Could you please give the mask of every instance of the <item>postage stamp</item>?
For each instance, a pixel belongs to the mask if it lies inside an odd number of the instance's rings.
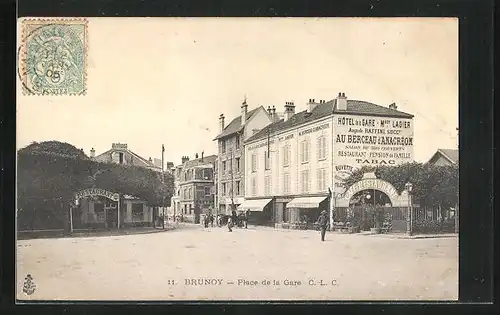
[[[21,79],[24,95],[81,95],[86,93],[87,42],[87,19],[77,18],[79,19],[28,19],[22,21],[22,36],[20,44],[19,55],[20,60],[19,75]]]

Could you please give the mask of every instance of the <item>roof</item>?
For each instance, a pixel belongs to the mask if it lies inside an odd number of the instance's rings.
[[[329,116],[332,112],[332,108],[336,107],[336,99],[323,103],[319,104],[309,113],[305,110],[295,114],[286,121],[283,119],[269,125],[262,129],[257,133],[249,138],[246,142],[250,142],[267,136],[270,129],[274,133],[282,131]],[[347,109],[340,111],[335,110],[334,113],[339,114],[349,114],[366,115],[392,117],[413,118],[413,115],[389,108],[364,101],[352,100],[347,100]]]
[[[229,136],[242,130],[244,126],[241,125],[241,115],[232,120],[224,129],[218,136],[213,139],[214,140]],[[247,111],[247,115],[246,119],[251,119],[252,115],[259,109],[264,107],[260,106],[248,112]]]
[[[182,166],[186,168],[187,167],[195,167],[212,163],[217,159],[217,155],[209,155],[211,156],[206,156],[202,158],[197,158],[199,159],[192,160],[185,162]]]
[[[455,149],[438,149],[434,155],[433,153],[433,155],[429,161],[430,162],[434,160],[437,155],[441,155],[454,164],[457,164],[459,160],[459,150]]]
[[[142,157],[132,151],[128,149],[120,148],[119,149],[115,148],[112,148],[96,156],[96,158],[104,155],[109,154],[114,151],[123,151],[128,153],[136,158],[142,162],[147,166],[161,169],[161,167],[156,166],[156,165]]]

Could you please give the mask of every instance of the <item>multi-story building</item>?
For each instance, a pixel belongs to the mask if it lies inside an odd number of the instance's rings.
[[[213,210],[215,190],[214,185],[214,168],[217,157],[216,155],[205,156],[203,152],[200,159],[196,153],[194,160],[190,160],[187,156],[182,157],[182,164],[175,169],[175,180],[174,184],[176,188],[176,193],[173,205],[174,208],[169,210],[169,215],[182,216],[184,222],[189,222],[200,223],[200,218],[202,214],[208,214]]]
[[[322,210],[329,210],[336,197],[346,191],[341,182],[353,169],[366,165],[393,165],[413,161],[413,115],[398,111],[395,103],[385,107],[363,101],[349,100],[341,92],[337,98],[327,102],[322,100],[318,102],[310,99],[305,110],[296,114],[294,102],[286,102],[284,118],[271,124],[249,138],[245,143],[245,201],[238,210],[250,210],[258,222],[276,225],[301,221],[307,217],[309,221],[314,221]]]
[[[224,114],[221,114],[219,118],[220,128],[220,133],[215,139],[218,145],[218,158],[216,167],[217,171],[217,178],[216,189],[217,193],[216,200],[217,204],[216,213],[229,213],[244,201],[245,184],[244,175],[245,163],[243,145],[244,141],[272,122],[272,118],[268,112],[261,106],[248,112],[248,105],[245,100],[241,106],[241,115],[235,118],[226,126]]]

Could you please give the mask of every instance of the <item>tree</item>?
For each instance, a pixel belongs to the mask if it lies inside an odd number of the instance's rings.
[[[364,172],[375,172],[376,177],[392,184],[399,193],[403,191],[407,182],[413,183],[413,197],[416,203],[420,203],[421,207],[431,207],[436,205],[440,205],[446,208],[452,207],[458,203],[458,166],[436,166],[414,162],[393,166],[363,167],[355,171],[348,177],[344,183],[346,189],[356,182],[362,179]]]
[[[17,195],[19,212],[21,219],[28,220],[44,219],[44,224],[48,224],[55,219],[64,223],[68,207],[73,202],[75,193],[80,190],[95,187],[134,196],[147,202],[148,206],[160,206],[169,205],[173,192],[173,176],[169,174],[162,174],[155,171],[137,166],[127,166],[109,163],[101,163],[91,160],[80,150],[70,144],[54,141],[34,143],[18,151],[18,158]]]

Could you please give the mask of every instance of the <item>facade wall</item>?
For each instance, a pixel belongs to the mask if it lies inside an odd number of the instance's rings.
[[[396,165],[414,161],[413,152],[413,119],[385,117],[375,117],[363,115],[340,115],[336,114],[279,133],[279,134],[245,144],[245,199],[274,198],[272,204],[276,222],[295,222],[300,220],[300,209],[286,209],[286,204],[294,198],[310,196],[327,196],[333,183],[331,176],[335,177],[335,196],[346,191],[341,182],[355,169],[367,165]],[[267,150],[270,151],[269,169],[265,168]],[[329,208],[329,199],[321,203],[321,208]],[[308,159],[303,160],[304,144],[307,148]],[[364,144],[359,142],[368,139],[374,143]],[[289,154],[288,158],[284,158],[288,149]],[[345,118],[340,122],[338,118]]]
[[[244,141],[253,135],[255,130],[260,130],[269,125],[272,121],[270,117],[264,108],[261,108],[255,112],[247,122],[246,121],[245,128],[243,129],[243,133]]]
[[[268,146],[268,139],[263,139],[245,146],[245,160],[246,181],[245,198],[250,198],[270,196],[285,196],[308,195],[326,194],[330,186],[331,164],[330,144],[331,138],[331,118],[319,120],[314,122],[269,138],[269,150]],[[307,145],[308,158],[302,159],[301,146]],[[270,166],[268,170],[265,169],[265,160],[268,149],[270,153]],[[256,159],[256,171],[252,170],[252,159]],[[303,178],[304,171],[308,172],[308,181]],[[324,138],[322,146],[318,143],[320,138]],[[322,174],[318,176],[318,170],[325,170]],[[302,186],[304,180],[304,184],[308,184],[307,190]],[[284,157],[288,151],[288,158]],[[271,180],[270,184],[265,180]]]
[[[247,120],[241,133],[237,133],[222,139],[218,139],[217,182],[217,197],[218,209],[215,210],[221,213],[229,213],[232,202],[237,206],[243,202],[245,194],[245,160],[244,141],[254,134],[255,130],[261,130],[272,122],[271,118],[263,108],[260,108]],[[230,172],[232,166],[233,173]],[[224,161],[226,165],[224,169]]]

